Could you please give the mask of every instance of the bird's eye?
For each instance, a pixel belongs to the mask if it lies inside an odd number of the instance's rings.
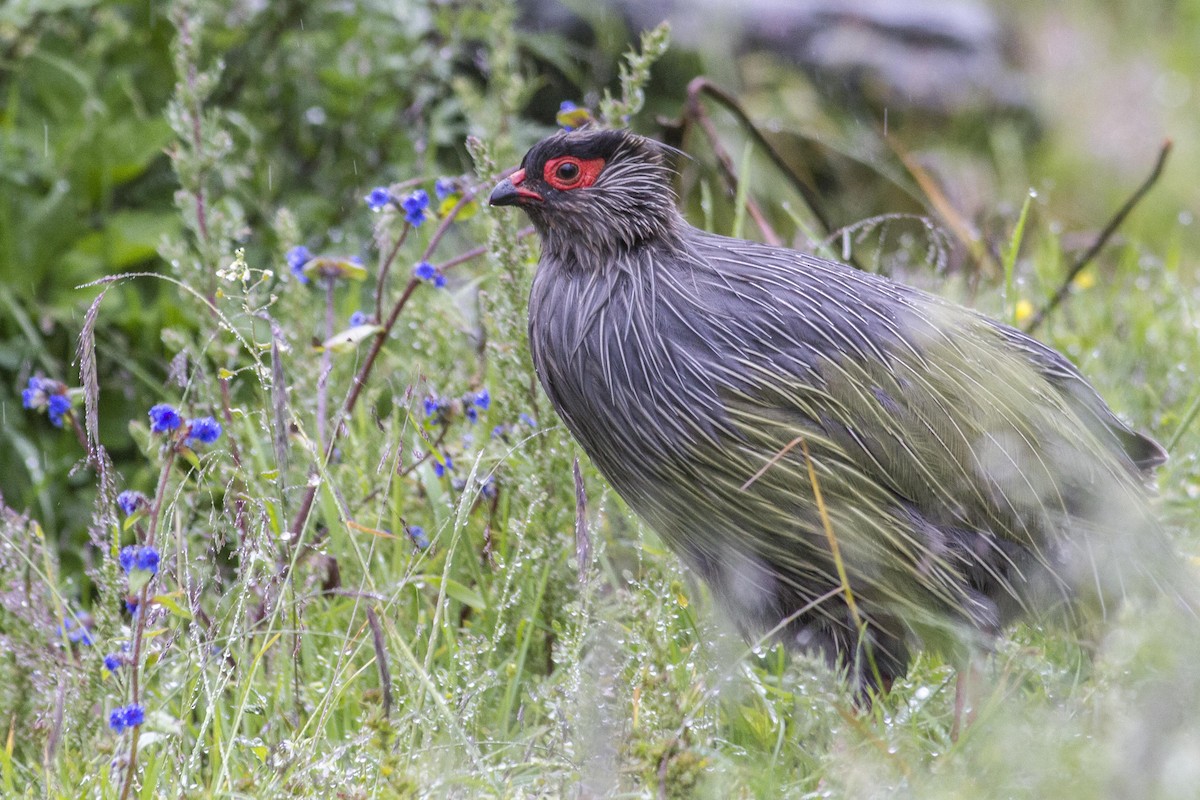
[[[575,156],[561,156],[547,161],[543,173],[544,181],[554,188],[563,191],[589,187],[596,181],[605,164],[604,158],[582,159]]]
[[[564,183],[572,183],[578,179],[580,175],[580,169],[578,164],[573,162],[563,162],[557,168],[555,172],[556,177]]]

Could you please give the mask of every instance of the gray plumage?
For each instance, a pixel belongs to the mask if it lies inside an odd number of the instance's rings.
[[[623,131],[585,131],[552,136],[530,149],[517,176],[498,185],[491,203],[521,205],[543,240],[530,300],[530,343],[537,374],[555,409],[590,458],[622,497],[707,582],[732,619],[751,637],[779,627],[781,640],[847,666],[855,686],[864,692],[903,673],[912,646],[934,647],[953,658],[993,637],[1007,622],[1031,612],[1075,619],[1148,581],[1141,554],[1164,546],[1148,508],[1145,477],[1166,455],[1155,443],[1124,426],[1065,357],[1012,328],[913,288],[802,253],[705,233],[687,224],[676,209],[665,147]],[[839,575],[838,556],[850,585],[850,600]]]

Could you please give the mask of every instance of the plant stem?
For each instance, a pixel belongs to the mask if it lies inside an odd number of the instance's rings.
[[[138,706],[140,697],[139,669],[141,660],[141,652],[147,614],[147,604],[152,577],[140,590],[136,612],[136,622],[130,671],[130,703]],[[151,506],[145,546],[153,547],[161,511],[165,498],[166,490],[176,453],[177,440],[173,438],[167,442],[165,457],[154,499]],[[129,758],[120,798],[127,800],[135,777],[140,725],[132,728]]]
[[[318,439],[323,453],[331,448],[332,443],[327,436],[328,388],[329,377],[332,369],[332,351],[327,347],[323,347],[321,365],[317,385],[317,425]],[[335,324],[334,307],[334,297],[335,279],[328,276],[325,280],[325,318],[324,339],[327,343],[333,336]]]
[[[1033,333],[1067,296],[1074,280],[1085,267],[1094,259],[1127,217],[1158,180],[1161,175],[1173,145],[1172,141],[1168,139],[1162,145],[1155,163],[1149,175],[1129,197],[1108,222],[1085,252],[1073,263],[1053,296],[1029,321],[1024,329],[1026,333]]]
[[[406,240],[412,228],[411,224],[407,223],[380,268],[375,291],[375,307],[374,322],[379,323],[382,319],[382,305],[386,287],[386,281],[391,266],[396,258],[401,247]]]
[[[382,329],[376,334],[366,357],[351,385],[333,429],[333,437],[323,452],[323,457],[327,460],[341,424],[352,412],[371,374],[375,362],[396,323],[397,319],[420,282],[417,278],[410,278],[386,320],[379,320]],[[313,504],[318,485],[311,482],[306,489],[290,528],[294,537],[298,537],[305,524]],[[488,248],[481,245],[460,254],[434,267],[442,273],[454,267],[485,254]],[[448,215],[441,225],[446,226],[466,204],[462,199]],[[518,237],[523,238],[533,233],[533,227],[526,227],[518,231]],[[396,245],[385,264],[389,264],[395,258],[399,245]],[[440,239],[441,226],[431,242],[430,247],[435,246]],[[426,256],[432,251],[427,247]]]

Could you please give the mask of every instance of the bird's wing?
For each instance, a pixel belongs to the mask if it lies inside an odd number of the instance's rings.
[[[1004,570],[1010,544],[1051,573],[1064,569],[1066,551],[1082,542],[1088,559],[1120,555],[1099,539],[1133,531],[1146,523],[1145,498],[1133,464],[1155,462],[1155,449],[1123,426],[1066,360],[1025,336],[937,298],[834,264],[791,252],[715,238],[701,253],[707,271],[693,281],[710,307],[737,293],[722,328],[733,331],[720,359],[741,382],[726,387],[726,407],[749,456],[740,466],[773,497],[790,489],[811,504],[806,472],[811,466],[827,502],[824,513],[835,529],[858,535],[863,553],[879,548],[904,555],[910,572],[942,573],[948,586],[974,569]],[[888,556],[882,550],[872,563],[883,564]],[[987,576],[966,575],[967,581],[984,582]],[[861,520],[864,511],[878,523]]]

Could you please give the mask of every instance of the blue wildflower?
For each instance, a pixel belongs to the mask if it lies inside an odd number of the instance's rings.
[[[413,271],[413,275],[420,280],[433,283],[436,288],[444,288],[446,285],[446,279],[443,273],[427,261],[422,261],[417,264]]]
[[[448,197],[457,193],[456,187],[452,179],[446,178],[438,178],[435,182],[435,193],[439,201],[444,200]]]
[[[476,408],[472,406],[468,406],[465,411],[466,416],[472,424],[476,423],[478,420],[478,412]]]
[[[353,312],[349,319],[349,325],[354,328],[368,323],[368,317],[363,311],[360,310]]]
[[[475,394],[473,399],[474,405],[483,410],[489,409],[491,400],[489,391],[485,388]]]
[[[406,526],[406,533],[414,544],[421,549],[425,549],[429,547],[430,542],[423,528],[419,526]]]
[[[374,187],[364,199],[371,211],[378,212],[384,209],[391,202],[392,198],[389,190],[385,187]]]
[[[125,708],[125,723],[127,727],[136,727],[143,724],[145,717],[143,705],[135,704],[131,704]]]
[[[139,603],[139,598],[135,595],[131,595],[126,598],[125,604],[127,612],[132,616],[137,614]]]
[[[58,381],[37,376],[33,376],[28,379],[27,387],[22,392],[22,403],[24,408],[39,411],[45,409],[52,424],[58,427],[62,427],[66,413],[71,409],[72,402],[67,392],[67,387]]]
[[[435,396],[426,396],[423,402],[423,408],[426,418],[432,417],[442,409],[442,401]]]
[[[403,200],[401,204],[405,212],[405,220],[414,227],[418,227],[425,221],[425,212],[429,204],[429,197],[427,192],[422,189],[418,189]]]
[[[518,418],[520,422],[526,425],[531,428],[535,429],[537,428],[537,424],[534,419],[525,413],[521,413]]]
[[[451,471],[454,469],[452,460],[450,456],[444,453],[441,461],[435,460],[433,466],[435,474],[439,478],[444,476],[447,471]]]
[[[47,386],[50,382],[38,376],[32,376],[28,379],[27,388],[22,391],[22,400],[24,409],[39,410],[47,404],[49,395],[49,387]]]
[[[123,571],[127,574],[133,570],[138,548],[139,547],[131,545],[122,548],[119,552],[118,557],[119,563]]]
[[[139,726],[144,723],[145,715],[143,706],[135,703],[128,706],[115,709],[109,714],[109,725],[116,733],[122,733],[125,729]]]
[[[151,422],[151,433],[164,433],[178,428],[181,424],[182,420],[175,408],[168,404],[157,404],[148,411]]]
[[[88,626],[90,622],[90,616],[85,612],[79,615],[67,616],[59,627],[58,632],[59,637],[65,636],[71,643],[78,643],[85,646],[92,646],[95,641]]]
[[[110,653],[105,656],[103,660],[103,668],[109,672],[114,673],[119,669],[122,664],[120,656],[114,653]]]
[[[62,427],[65,414],[71,409],[71,399],[65,394],[53,394],[49,396],[47,411],[51,423],[57,427]]]
[[[313,257],[311,253],[304,245],[291,248],[286,255],[287,262],[292,273],[301,283],[306,284],[310,282],[308,276],[304,274],[303,268]]]
[[[148,500],[145,495],[140,492],[131,490],[127,490],[120,493],[117,498],[117,505],[126,516],[132,515],[141,507],[148,505]]]
[[[122,570],[127,574],[131,573],[136,570],[147,571],[153,574],[157,573],[160,561],[160,555],[154,547],[130,545],[121,549],[118,558]]]
[[[222,434],[222,426],[212,416],[195,419],[189,420],[188,425],[189,431],[187,437],[188,443],[197,442],[204,444],[213,444]]]
[[[160,559],[160,555],[154,547],[150,546],[142,546],[136,556],[134,564],[136,569],[147,571],[152,574],[156,574],[158,570]]]
[[[502,437],[506,435],[507,431],[506,426],[502,425],[497,425],[492,429],[491,436],[494,438]]]
[[[417,264],[413,271],[413,275],[419,279],[424,281],[428,281],[433,279],[437,273],[436,268],[427,261],[422,261]]]

